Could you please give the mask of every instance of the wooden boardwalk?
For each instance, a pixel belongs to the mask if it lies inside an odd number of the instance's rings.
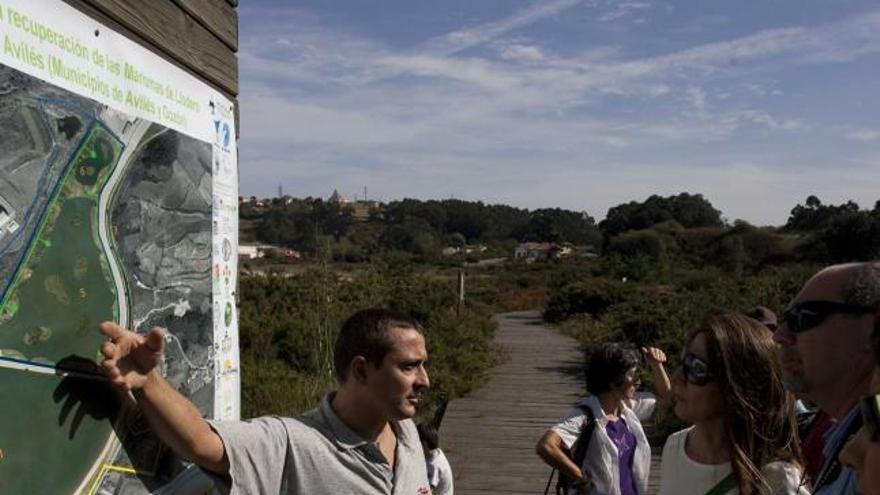
[[[538,312],[514,312],[497,316],[499,325],[495,338],[504,355],[503,362],[493,369],[487,385],[470,396],[452,401],[448,407],[440,429],[441,441],[454,472],[456,495],[521,494],[542,494],[551,469],[535,455],[535,444],[547,429],[561,418],[584,395],[583,358],[576,341],[543,325]],[[655,465],[653,473],[660,473]]]

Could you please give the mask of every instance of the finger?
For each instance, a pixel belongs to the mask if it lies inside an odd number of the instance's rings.
[[[165,331],[159,327],[155,327],[146,335],[146,344],[149,349],[153,352],[158,354],[163,352],[165,343],[164,341],[165,335]]]
[[[109,359],[114,358],[117,354],[118,348],[115,344],[110,341],[105,341],[102,345],[100,349],[105,358]]]
[[[106,374],[111,375],[118,372],[118,363],[117,359],[113,358],[109,358],[101,361],[101,366]]]
[[[111,321],[105,321],[99,324],[99,328],[100,332],[105,336],[110,339],[115,339],[121,337],[123,334],[124,329],[115,323]]]
[[[113,377],[110,382],[112,386],[121,392],[126,392],[130,391],[130,387],[125,379],[120,375],[116,375],[118,376]]]
[[[99,329],[103,335],[112,340],[118,339],[124,336],[127,331],[115,323],[111,321],[104,321],[99,325]]]
[[[104,366],[105,371],[105,375],[112,381],[118,378],[124,378],[121,372],[114,362],[113,364],[108,366]]]

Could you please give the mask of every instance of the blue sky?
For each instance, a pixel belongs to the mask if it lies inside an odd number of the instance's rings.
[[[240,173],[242,195],[275,196],[280,183],[286,193],[297,196],[362,195],[366,185],[370,199],[441,199],[451,197],[532,208],[553,207],[583,210],[600,220],[611,206],[655,194],[702,193],[728,218],[775,225],[784,223],[791,208],[813,193],[829,204],[851,199],[868,209],[880,198],[880,7],[876,1],[820,0],[710,2],[575,0],[353,0],[287,1],[249,0],[239,8],[241,104]]]

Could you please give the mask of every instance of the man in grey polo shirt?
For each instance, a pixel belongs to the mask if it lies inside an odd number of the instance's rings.
[[[428,357],[420,325],[406,316],[383,309],[369,309],[354,314],[344,323],[336,342],[334,361],[340,388],[324,398],[319,407],[296,418],[264,417],[249,421],[210,422],[202,418],[196,407],[162,378],[157,369],[164,346],[164,333],[156,328],[144,337],[107,321],[100,326],[107,339],[102,348],[104,369],[116,388],[133,393],[153,429],[177,454],[219,477],[223,488],[234,494],[306,494],[339,493],[428,495],[429,491],[424,456],[413,420],[422,393],[430,386],[425,366]]]

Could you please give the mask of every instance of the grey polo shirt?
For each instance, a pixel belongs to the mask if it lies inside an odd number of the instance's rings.
[[[425,459],[413,420],[405,420],[392,424],[397,434],[396,466],[392,468],[387,462],[376,443],[364,440],[341,421],[330,406],[331,394],[322,399],[320,406],[296,418],[263,417],[247,421],[211,422],[211,426],[222,438],[230,464],[231,486],[222,487],[221,491],[234,494],[361,494],[426,495],[430,493],[427,477]]]

